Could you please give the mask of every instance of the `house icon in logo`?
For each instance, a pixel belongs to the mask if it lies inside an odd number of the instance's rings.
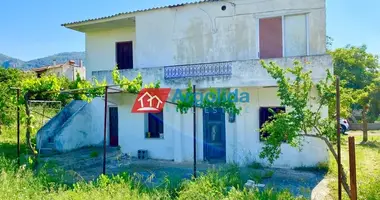
[[[160,106],[163,102],[158,96],[154,95],[152,96],[149,92],[145,92],[138,100],[140,103],[141,107],[136,110],[139,111],[159,111]]]
[[[132,113],[157,113],[162,112],[163,108],[168,97],[171,89],[169,88],[143,88],[139,93],[136,99],[135,100],[134,105],[132,109]]]

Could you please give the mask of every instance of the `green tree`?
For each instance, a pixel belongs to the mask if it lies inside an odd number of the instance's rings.
[[[373,97],[377,96],[379,91],[375,86],[378,85],[380,75],[379,72],[380,68],[379,57],[367,52],[367,48],[365,45],[359,46],[353,46],[349,45],[344,48],[339,48],[330,52],[333,59],[334,70],[334,74],[340,78],[344,84],[343,87],[353,90],[352,91],[353,96],[355,99],[352,106],[357,105],[362,109],[363,133],[363,142],[368,141],[367,124],[368,123],[367,116],[369,110],[372,115],[372,118],[376,118],[379,114],[377,105],[380,105],[380,99],[374,98]]]
[[[14,111],[16,108],[16,100],[15,95],[11,94],[15,94],[15,90],[12,89],[12,87],[19,87],[20,81],[28,76],[20,70],[12,68],[7,69],[0,67],[0,134],[1,136],[3,126],[8,126],[14,123],[16,115],[15,116]]]
[[[303,140],[307,137],[317,138],[324,141],[334,157],[337,161],[337,154],[331,143],[336,141],[336,123],[334,119],[322,116],[321,111],[329,106],[329,103],[335,100],[336,92],[334,82],[334,77],[328,72],[325,80],[321,81],[317,84],[313,83],[311,77],[311,71],[305,72],[303,67],[297,60],[294,64],[293,68],[285,68],[278,66],[275,62],[266,63],[262,60],[261,64],[273,78],[277,81],[278,89],[277,94],[281,101],[281,105],[289,108],[287,112],[279,113],[274,113],[273,120],[265,123],[261,131],[270,133],[268,137],[264,140],[264,145],[260,154],[260,158],[267,158],[271,164],[277,159],[281,153],[281,146],[285,141],[292,146],[302,150]],[[346,179],[347,176],[343,173],[343,185],[346,191],[350,191]],[[295,77],[291,80],[289,77]]]

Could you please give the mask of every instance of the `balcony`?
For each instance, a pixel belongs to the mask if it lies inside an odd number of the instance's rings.
[[[197,85],[198,88],[221,87],[242,87],[255,86],[259,87],[268,86],[275,86],[276,82],[272,79],[266,71],[261,65],[260,60],[255,59],[251,60],[209,63],[171,66],[123,70],[119,70],[121,74],[129,79],[136,77],[138,73],[142,74],[144,83],[150,83],[159,80],[161,83],[161,87],[180,88],[186,88],[189,81]],[[263,60],[267,62],[273,61],[284,67],[293,67],[294,60],[300,60],[304,65],[306,70],[312,70],[312,78],[315,83],[325,78],[326,74],[326,70],[333,70],[331,57],[328,55],[316,55],[314,56],[291,57],[285,58],[267,59]],[[91,74],[99,80],[106,80],[110,85],[112,82],[112,71],[95,71]]]

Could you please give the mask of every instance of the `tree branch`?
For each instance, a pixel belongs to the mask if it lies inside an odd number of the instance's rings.
[[[333,155],[337,163],[338,163],[338,157],[337,153],[334,148],[333,146],[327,138],[316,135],[308,134],[304,134],[305,137],[309,137],[318,138],[324,141],[328,147],[330,151]],[[345,172],[342,163],[341,165],[342,179],[342,183],[345,190],[349,197],[351,198],[351,195],[349,186],[347,180],[347,176]]]

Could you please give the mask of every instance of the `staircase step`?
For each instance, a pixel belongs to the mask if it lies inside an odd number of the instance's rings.
[[[56,151],[54,149],[50,148],[41,148],[40,150],[40,154],[43,155],[52,155],[56,153]]]
[[[47,148],[54,149],[55,147],[54,143],[45,143],[47,144],[43,145],[43,148]]]

